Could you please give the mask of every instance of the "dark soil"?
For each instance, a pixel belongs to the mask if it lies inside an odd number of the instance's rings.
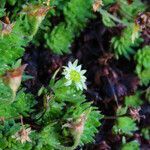
[[[36,48],[31,45],[27,48],[25,54],[23,58],[24,63],[29,64],[25,72],[35,78],[24,82],[24,86],[37,97],[37,92],[42,85],[47,86],[49,83],[50,79],[53,74],[58,68],[63,66],[67,64],[68,60],[79,59],[80,64],[83,64],[83,68],[87,70],[87,81],[88,89],[85,94],[86,94],[88,100],[93,102],[106,117],[106,118],[102,120],[102,125],[99,129],[99,133],[97,135],[95,139],[95,143],[86,146],[82,149],[87,150],[101,150],[118,149],[118,147],[121,143],[121,136],[112,134],[111,130],[114,124],[115,118],[115,114],[117,106],[124,103],[124,97],[128,95],[134,94],[135,90],[139,87],[139,81],[137,77],[134,72],[135,68],[135,63],[132,57],[130,61],[123,58],[116,60],[114,56],[110,47],[110,40],[113,35],[120,34],[121,27],[110,29],[106,29],[102,24],[99,18],[95,20],[91,20],[86,29],[81,33],[80,37],[76,38],[75,42],[72,44],[71,53],[67,55],[60,56],[52,54],[50,50],[44,49],[41,47]],[[150,125],[150,121],[148,119],[150,116],[150,105],[144,105],[142,107],[141,113],[146,114],[146,118],[142,120],[139,126],[146,126]],[[141,138],[139,131],[134,134],[134,138],[138,140],[141,144],[141,149],[146,150],[150,149],[148,146],[150,143]]]

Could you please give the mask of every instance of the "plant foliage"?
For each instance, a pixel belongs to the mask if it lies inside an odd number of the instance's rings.
[[[132,141],[127,143],[126,143],[122,145],[121,150],[134,150],[132,149],[136,150],[139,150],[140,148],[139,143],[136,141]]]
[[[21,81],[23,77],[30,78],[23,74],[26,64],[21,66],[21,58],[23,57],[26,47],[33,44],[36,47],[42,45],[44,49],[48,49],[57,54],[71,53],[70,50],[74,41],[86,27],[90,19],[93,23],[96,19],[101,19],[104,29],[110,33],[110,41],[105,41],[107,46],[110,42],[109,50],[113,50],[117,59],[123,56],[129,60],[135,54],[134,59],[136,63],[136,67],[135,71],[140,80],[141,85],[148,86],[150,82],[150,47],[144,40],[144,36],[147,35],[146,28],[149,27],[149,21],[146,17],[148,16],[146,4],[140,0],[129,1],[125,0],[57,0],[53,1],[47,0],[27,0],[1,0],[0,3],[0,150],[74,150],[87,144],[95,142],[95,137],[101,124],[102,115],[100,110],[102,106],[98,109],[92,101],[87,100],[84,90],[87,90],[85,73],[87,71],[81,69],[81,65],[77,66],[77,59],[73,64],[69,62],[67,67],[63,67],[65,68],[62,74],[57,70],[47,86],[42,86],[36,97],[22,86]],[[139,112],[146,98],[146,103],[150,103],[150,91],[148,87],[145,91],[141,91],[143,87],[133,95],[126,96],[122,102],[118,101],[119,105],[114,114],[116,113],[114,124],[111,130],[113,134],[117,134],[124,137],[125,141],[119,146],[123,150],[139,150],[140,145],[137,141],[133,140],[133,136],[136,131],[141,132],[140,137],[146,140],[150,139],[150,131],[149,127],[145,126],[139,129],[138,124],[143,116]],[[111,70],[115,69],[108,66],[107,61],[102,65],[106,66],[106,72],[107,76],[111,71],[115,81],[119,77]],[[124,87],[117,85],[120,92],[124,92]],[[115,29],[119,29],[120,33],[111,32]],[[145,20],[142,20],[141,14],[144,14]],[[56,78],[58,71],[60,75],[58,78]],[[94,21],[95,15],[97,17]],[[117,99],[116,95],[113,96]]]
[[[134,123],[134,119],[133,121],[130,117],[121,117],[116,120],[116,124],[113,128],[113,130],[115,133],[119,133],[132,135],[132,133],[138,129],[135,122]]]
[[[142,84],[147,85],[150,83],[150,58],[149,60],[150,52],[150,46],[147,46],[143,47],[140,51],[139,49],[135,56],[135,60],[137,61],[136,69],[136,73],[137,73],[140,79]]]
[[[64,20],[63,24],[62,22],[56,26],[54,28],[51,33],[46,33],[45,36],[47,42],[47,46],[51,48],[54,53],[60,54],[69,52],[69,49],[73,40],[75,36],[78,36],[80,31],[85,27],[88,20],[88,18],[92,18],[93,16],[91,9],[92,1],[92,0],[83,1],[79,0],[71,0],[64,6],[63,11],[64,16]]]

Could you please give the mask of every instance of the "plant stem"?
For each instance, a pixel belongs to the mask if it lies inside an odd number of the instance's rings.
[[[75,141],[73,145],[74,146],[67,147],[60,145],[57,147],[59,150],[72,150],[76,149],[80,142],[80,139],[82,134],[77,134],[76,139],[75,137]]]

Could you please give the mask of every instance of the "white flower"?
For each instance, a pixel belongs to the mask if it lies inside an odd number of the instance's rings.
[[[86,81],[86,77],[84,75],[86,71],[87,70],[81,70],[81,65],[77,66],[78,62],[78,60],[74,60],[76,61],[73,63],[69,62],[68,65],[68,67],[64,67],[64,70],[62,74],[65,75],[65,79],[68,81],[64,84],[67,86],[72,85],[70,84],[75,84],[75,85],[78,91],[80,88],[80,90],[87,89],[85,82]]]
[[[14,138],[17,140],[21,141],[22,144],[26,142],[26,141],[31,142],[31,138],[30,140],[29,135],[31,132],[31,128],[26,128],[28,129],[22,128],[21,130],[16,133],[16,134],[11,137]]]

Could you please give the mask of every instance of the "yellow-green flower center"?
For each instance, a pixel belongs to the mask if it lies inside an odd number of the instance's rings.
[[[75,82],[80,82],[81,78],[80,74],[78,74],[80,73],[75,70],[71,70],[70,75],[70,79]]]

